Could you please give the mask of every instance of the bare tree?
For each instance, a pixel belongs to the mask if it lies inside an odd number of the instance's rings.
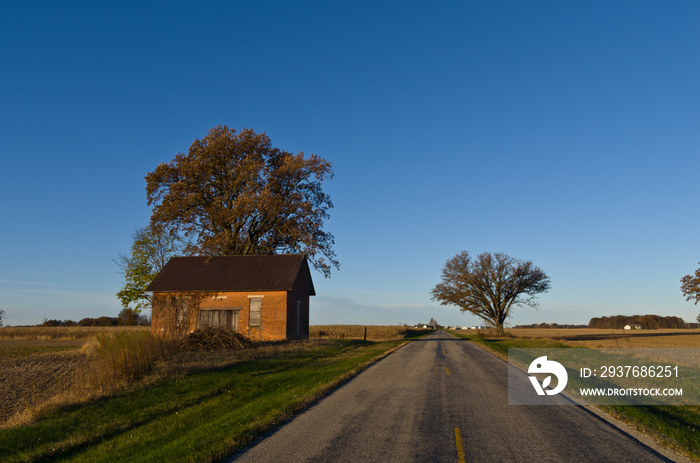
[[[463,251],[447,261],[442,271],[442,282],[431,291],[432,299],[438,301],[443,305],[453,305],[459,307],[462,312],[471,312],[495,327],[498,333],[502,336],[504,322],[510,315],[512,308],[518,306],[537,307],[535,296],[550,289],[549,277],[530,261],[521,261],[502,253],[484,253],[472,260],[467,251]]]

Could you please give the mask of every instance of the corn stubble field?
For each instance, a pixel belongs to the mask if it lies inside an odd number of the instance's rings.
[[[421,331],[402,326],[318,325],[310,327],[310,340],[282,343],[267,343],[255,350],[206,352],[181,352],[176,345],[150,336],[149,327],[0,327],[0,427],[8,427],[30,422],[41,410],[54,405],[78,403],[115,392],[137,381],[225,366],[243,360],[274,355],[279,352],[303,349],[334,339],[365,339],[369,341],[388,341],[404,339]],[[527,339],[555,339],[574,347],[700,347],[700,330],[662,330],[646,331],[579,329],[508,329],[506,336]],[[488,330],[460,330],[465,334],[494,337]]]

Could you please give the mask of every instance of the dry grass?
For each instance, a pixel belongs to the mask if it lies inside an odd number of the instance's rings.
[[[74,389],[87,395],[107,393],[118,390],[131,384],[140,379],[153,370],[158,363],[166,363],[177,351],[176,343],[153,335],[148,331],[125,330],[114,332],[102,332],[88,342],[82,350],[87,352],[90,366],[78,372],[78,377],[75,383]]]
[[[199,371],[227,367],[242,362],[255,359],[271,357],[286,353],[308,350],[319,346],[327,344],[331,341],[318,339],[305,340],[286,342],[276,342],[260,343],[257,349],[252,350],[229,350],[198,352],[180,352],[176,354],[166,363],[157,365],[154,377],[163,376],[168,376],[191,373]]]
[[[365,328],[367,329],[367,341],[391,341],[404,339],[406,335],[414,332],[425,331],[414,328],[396,325],[386,325],[382,326],[374,325],[311,325],[310,330],[309,337],[313,339],[364,339]]]

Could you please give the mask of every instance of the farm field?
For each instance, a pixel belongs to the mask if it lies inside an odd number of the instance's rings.
[[[61,396],[65,401],[72,388],[77,372],[88,363],[88,354],[83,347],[100,333],[143,330],[143,327],[38,327],[4,327],[0,329],[0,427],[6,426],[11,418],[48,401],[54,401]]]
[[[623,347],[636,348],[687,348],[700,347],[700,330],[674,329],[644,330],[623,330],[582,328],[578,329],[537,329],[523,328],[521,329],[506,329],[505,334],[509,337],[531,339],[552,339],[574,347],[605,348]],[[493,336],[488,330],[457,330],[456,332],[465,335],[475,335],[480,334],[487,337]]]
[[[0,342],[0,426],[7,422],[9,418],[23,410],[39,404],[60,394],[66,393],[70,389],[74,375],[80,365],[87,360],[86,354],[79,352],[78,348],[65,349],[61,346],[55,350],[50,346],[22,345],[15,347]]]
[[[46,461],[58,458],[73,461],[210,461],[228,454],[323,395],[389,351],[402,345],[402,341],[378,343],[355,340],[310,339],[302,341],[264,344],[253,350],[206,352],[172,352],[164,361],[158,362],[148,374],[118,390],[109,392],[99,400],[83,402],[76,406],[48,408],[27,420],[0,426],[0,452],[7,461]],[[15,349],[14,359],[21,363],[47,357],[55,361],[57,354],[87,359],[92,370],[101,365],[101,357],[91,357],[96,350],[87,336],[83,347],[77,342],[58,342],[50,337],[38,342],[16,336],[13,342],[4,341],[6,350]],[[148,351],[151,342],[147,332],[117,332],[107,336],[98,337],[98,344],[125,346],[124,352],[130,356],[134,353],[126,341],[138,339]],[[57,384],[69,383],[70,373],[62,377],[49,374]],[[59,344],[46,347],[50,352],[36,352],[34,348],[43,343]],[[80,371],[79,365],[65,370]],[[24,387],[29,387],[29,378],[25,377]],[[53,390],[60,393],[56,384]]]
[[[0,342],[5,341],[16,340],[47,341],[52,339],[57,340],[81,340],[86,341],[101,333],[111,333],[129,331],[149,331],[150,327],[133,326],[117,326],[101,327],[89,326],[85,327],[75,326],[65,327],[21,326],[15,327],[4,327],[0,328]]]
[[[32,421],[37,407],[48,402],[68,404],[82,401],[81,396],[91,392],[77,387],[77,383],[83,382],[85,371],[89,363],[95,360],[90,357],[98,336],[125,333],[149,333],[149,327],[36,327],[0,327],[0,428]],[[151,372],[152,377],[162,377],[170,374],[224,367],[242,360],[269,356],[291,351],[312,348],[327,339],[363,339],[365,325],[312,326],[310,341],[264,345],[253,351],[185,352],[174,355]],[[419,334],[425,331],[396,326],[368,326],[367,339],[373,341],[394,341]]]
[[[312,339],[364,339],[365,329],[367,334],[367,341],[394,341],[422,334],[428,332],[428,330],[396,325],[311,325],[309,336]]]

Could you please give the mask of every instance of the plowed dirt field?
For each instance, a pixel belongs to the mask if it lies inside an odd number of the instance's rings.
[[[10,417],[32,406],[47,400],[60,393],[67,392],[70,388],[75,371],[82,362],[86,362],[86,355],[77,348],[81,343],[74,341],[0,341],[0,426],[6,423]]]

